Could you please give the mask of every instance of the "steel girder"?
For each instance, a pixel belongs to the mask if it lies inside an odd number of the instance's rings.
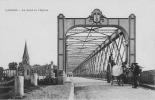
[[[118,36],[118,33],[114,33],[111,35],[112,36],[107,39],[105,40],[107,41],[103,41],[105,42],[100,45],[102,46],[100,46],[94,50],[95,51],[91,53],[87,58],[88,59],[84,59],[86,60],[82,62],[84,63],[80,63],[82,64],[78,66],[80,66],[87,61],[93,56],[95,55],[103,49],[108,45],[112,42],[111,41],[115,40]],[[111,53],[111,49],[109,49],[110,51]],[[120,32],[119,34],[121,34]]]
[[[99,46],[108,38],[113,34],[113,33],[118,31],[117,28],[110,28],[108,29],[96,27],[83,27],[85,28],[80,28],[76,29],[78,28],[73,29],[68,32],[69,34],[70,35],[67,34],[66,47],[67,55],[68,59],[67,60],[69,68],[71,66],[77,66],[83,61]],[[99,61],[96,59],[97,64],[94,62],[94,68],[96,68],[95,66],[99,66]],[[76,33],[74,34],[74,31]],[[71,33],[73,33],[73,34],[70,34]],[[94,69],[96,70],[98,69]],[[99,57],[98,58],[99,60]],[[99,70],[99,67],[98,68]]]
[[[109,54],[113,54],[113,56],[112,56],[116,64],[121,65],[124,61],[125,63],[126,57],[125,52],[125,48],[126,48],[124,36],[120,33],[116,39],[112,40],[110,40],[110,44],[106,45],[105,48],[98,50],[98,52],[94,55],[82,65],[80,65],[81,68],[85,68],[86,70],[85,65],[89,65],[91,70],[90,73],[85,73],[88,74],[94,74],[101,73],[101,71],[104,72],[107,66],[108,60],[107,58],[111,55]],[[101,69],[102,66],[102,71]],[[93,69],[95,70],[92,70]]]

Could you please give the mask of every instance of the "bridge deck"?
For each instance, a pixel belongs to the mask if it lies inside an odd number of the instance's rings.
[[[119,86],[115,83],[113,86],[105,81],[103,80],[90,79],[86,78],[78,77],[70,77],[70,79],[74,82],[75,86],[74,91],[74,100],[85,100],[89,99],[96,100],[155,100],[155,94],[154,90],[147,89],[140,87],[136,89],[132,88],[132,86],[128,84],[126,84],[123,86]]]
[[[107,81],[94,79],[89,78],[77,77],[70,77],[70,78],[74,83],[75,87],[78,86],[82,86],[95,85],[111,85],[106,82]]]

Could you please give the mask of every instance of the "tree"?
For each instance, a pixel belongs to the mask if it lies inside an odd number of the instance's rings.
[[[4,71],[3,67],[0,67],[0,78],[3,74],[3,69]]]
[[[17,65],[19,65],[15,62],[11,62],[13,63],[9,63],[9,65],[8,65],[10,70],[16,70],[17,69]]]

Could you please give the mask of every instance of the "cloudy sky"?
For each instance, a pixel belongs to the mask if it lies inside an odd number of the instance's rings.
[[[24,45],[26,40],[27,42],[28,50],[30,58],[31,65],[36,64],[40,64],[42,65],[54,61],[54,64],[57,64],[57,16],[62,13],[67,17],[79,17],[84,18],[88,17],[95,8],[100,9],[104,15],[108,18],[118,17],[128,17],[133,12],[136,16],[136,25],[137,47],[137,62],[141,65],[145,67],[145,69],[155,69],[155,38],[155,0],[0,0],[0,66],[8,69],[8,63],[11,62],[18,62],[18,63],[22,61],[22,57],[24,50]],[[10,11],[10,9],[14,9],[14,11]],[[29,11],[31,10],[37,10],[35,11]],[[40,9],[45,11],[38,10]]]

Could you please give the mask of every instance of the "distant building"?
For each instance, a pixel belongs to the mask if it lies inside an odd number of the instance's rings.
[[[16,76],[16,70],[7,69],[3,71],[3,77],[12,77]]]
[[[30,60],[28,52],[27,43],[25,43],[24,53],[23,54],[22,61],[23,62],[19,63],[18,71],[18,75],[20,75],[24,76],[24,79],[31,79],[31,75],[34,73],[37,73],[39,77],[39,78],[43,77],[41,78],[50,77],[53,75],[53,62],[50,63],[52,64],[40,65],[36,65],[38,64],[31,66],[30,65]]]
[[[30,60],[28,52],[27,43],[25,43],[24,54],[23,52],[22,64],[25,65],[30,65],[30,63],[29,58]]]
[[[29,56],[28,52],[27,43],[25,43],[24,53],[23,54],[22,61],[23,62],[19,63],[18,72],[19,75],[23,75],[24,77],[24,79],[29,80],[27,79],[31,79],[31,68],[29,60],[30,59]]]
[[[51,77],[53,74],[53,62],[50,63],[52,64],[41,65],[37,65],[37,64],[33,66],[32,65],[31,72],[32,73],[36,73],[39,75],[37,76],[41,76],[39,78],[41,79],[47,77]]]

